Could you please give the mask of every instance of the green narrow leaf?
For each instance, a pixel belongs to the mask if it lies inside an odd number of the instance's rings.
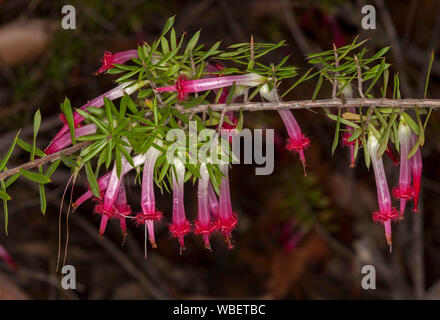
[[[10,196],[6,194],[6,193],[6,189],[4,180],[2,180],[1,183],[1,192],[5,194],[8,196],[3,196],[3,202],[4,212],[5,234],[8,235],[8,211],[7,198]]]
[[[365,147],[367,144],[367,139],[366,139],[363,137],[361,137],[362,144],[363,146],[364,156],[365,162],[367,169],[369,169],[371,160],[370,157],[369,153],[366,147]]]
[[[191,52],[195,47],[198,41],[200,34],[200,30],[193,35],[193,36],[188,43],[186,48],[185,51],[187,52]]]
[[[430,58],[430,61],[426,78],[425,85],[424,94],[424,98],[428,97],[427,96],[427,92],[429,83],[430,75],[434,59],[434,50],[432,50]]]
[[[36,146],[36,139],[41,123],[41,114],[39,108],[34,115],[33,132],[33,142],[31,154],[30,158],[33,162],[35,158]]]
[[[105,162],[106,168],[109,168],[110,164],[111,164],[112,156],[113,143],[112,140],[109,140],[107,144],[107,146],[104,152],[105,152],[106,156],[106,160]]]
[[[37,173],[22,169],[19,170],[19,171],[21,175],[27,179],[37,183],[46,184],[51,182],[51,180],[46,176],[42,174]]]
[[[164,26],[164,28],[161,34],[161,38],[162,37],[170,30],[174,23],[175,17],[176,16],[171,16],[173,17],[168,18]]]
[[[341,110],[339,107],[338,113],[338,117],[335,130],[334,138],[332,148],[332,155],[333,155],[337,147],[339,138],[340,125],[341,115]]]
[[[119,148],[116,147],[115,152],[116,166],[118,178],[119,177],[121,176],[122,166],[122,156]]]
[[[43,215],[45,215],[47,206],[46,196],[45,193],[45,189],[43,184],[39,184],[39,191],[40,205],[40,209]]]
[[[286,95],[297,86],[304,81],[305,81],[306,78],[313,69],[313,67],[312,67],[303,75],[287,90],[281,95],[281,98],[284,98],[285,94]]]
[[[379,140],[380,145],[377,153],[377,157],[380,158],[382,156],[386,149],[388,145],[388,142],[393,123],[397,118],[397,114],[395,113],[393,113],[390,120],[389,121],[385,130],[380,138],[380,142]]]
[[[32,145],[26,142],[19,138],[17,138],[17,142],[16,144],[21,148],[26,151],[30,153],[32,152]],[[38,148],[36,148],[35,153],[36,156],[43,157],[47,155],[43,152],[43,151]]]
[[[418,135],[419,129],[419,128],[416,122],[412,119],[410,115],[405,112],[403,112],[402,115],[407,123],[414,133]]]
[[[322,85],[323,79],[323,75],[321,72],[318,80],[317,85],[314,91],[312,98],[312,100],[315,100],[317,96]]]
[[[419,145],[422,147],[424,145],[425,141],[424,129],[420,118],[418,107],[416,106],[415,110],[417,119],[418,129],[418,139]]]
[[[20,175],[21,174],[17,173],[13,175],[6,180],[5,184],[5,188],[7,188],[15,182],[20,176]]]
[[[47,206],[44,184],[39,184],[39,191],[40,205],[40,209],[43,215],[45,215]],[[40,175],[41,174],[43,174],[43,169],[41,165],[39,168]]]
[[[125,158],[132,167],[135,167],[135,165],[131,156],[127,150],[122,146],[119,144],[117,144],[116,147],[124,156]]]
[[[6,155],[2,160],[0,163],[0,171],[2,171],[5,167],[16,145],[18,139],[19,133],[20,135],[21,130],[19,130],[16,135],[13,142]]]
[[[92,192],[95,197],[100,198],[100,192],[99,185],[97,181],[96,177],[92,169],[91,164],[89,161],[85,163],[86,174],[88,182]]]
[[[163,165],[160,172],[158,180],[158,182],[161,182],[167,173],[169,169],[170,165],[170,164],[167,160]]]
[[[172,28],[170,34],[170,42],[171,48],[172,50],[176,49],[177,44],[176,41],[176,33],[174,28]]]
[[[380,67],[379,67],[377,72],[373,80],[370,84],[370,85],[366,91],[365,90],[365,95],[369,93],[370,91],[374,86],[379,79],[385,69],[385,60],[384,58],[381,62]]]
[[[73,113],[70,101],[67,97],[64,102],[64,103],[61,104],[61,109],[64,115],[68,125],[71,137],[72,143],[74,146],[76,142],[75,135],[75,127],[73,117]]]
[[[78,163],[70,158],[70,157],[65,156],[62,154],[61,153],[60,158],[65,166],[70,167],[68,168],[73,168],[78,166]]]
[[[45,174],[46,176],[50,178],[55,171],[58,167],[61,162],[61,159],[58,159],[56,160],[50,165]]]
[[[111,104],[112,104],[111,100],[106,97],[104,97],[104,107],[106,114],[106,115],[108,122],[108,129],[110,134],[112,134],[113,130],[113,121],[112,112],[112,108]]]
[[[11,199],[11,197],[4,191],[0,189],[0,199],[5,200],[7,201]]]

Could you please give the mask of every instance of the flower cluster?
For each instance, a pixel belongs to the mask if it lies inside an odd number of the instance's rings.
[[[414,133],[412,133],[404,117],[401,117],[399,122],[398,133],[400,148],[400,163],[399,186],[393,189],[392,193],[395,198],[400,200],[400,207],[399,211],[393,207],[385,173],[382,157],[378,156],[379,142],[371,130],[368,137],[368,150],[373,167],[377,189],[377,194],[379,207],[379,211],[373,212],[373,221],[381,223],[385,226],[385,235],[387,241],[391,248],[391,222],[403,219],[407,201],[414,198],[414,207],[413,211],[416,212],[417,210],[420,187],[422,164],[420,151],[417,139]],[[418,151],[410,158],[409,153],[413,148]]]
[[[155,228],[159,223],[168,223],[169,234],[178,241],[181,253],[189,233],[194,233],[207,249],[211,250],[211,234],[217,233],[223,236],[229,250],[234,247],[232,235],[238,224],[238,216],[232,207],[229,177],[233,136],[240,132],[243,126],[242,102],[263,109],[269,105],[277,105],[276,109],[287,131],[286,149],[298,155],[306,176],[306,151],[312,139],[301,130],[296,111],[291,111],[292,104],[282,101],[285,95],[301,83],[319,75],[319,80],[309,104],[313,104],[325,80],[329,80],[333,87],[333,99],[323,101],[340,107],[336,115],[325,104],[318,105],[329,119],[336,123],[332,152],[340,145],[349,147],[351,168],[355,166],[359,150],[363,150],[366,167],[372,164],[377,188],[378,210],[373,213],[373,220],[384,225],[386,239],[391,247],[391,223],[403,218],[409,200],[414,200],[413,211],[417,211],[421,184],[422,162],[420,148],[424,142],[424,128],[419,114],[429,114],[422,108],[411,112],[378,106],[364,107],[365,102],[373,96],[372,90],[376,83],[385,83],[381,90],[386,97],[389,65],[383,56],[389,49],[385,48],[370,57],[365,57],[367,50],[354,53],[363,43],[355,40],[349,45],[308,56],[309,62],[323,67],[313,73],[311,68],[287,90],[281,93],[280,82],[297,76],[295,67],[286,65],[288,56],[277,64],[265,65],[261,58],[285,43],[239,43],[220,51],[218,42],[208,49],[201,45],[197,45],[199,34],[195,34],[184,47],[184,38],[177,39],[170,17],[160,37],[151,45],[145,43],[137,49],[114,53],[105,52],[101,66],[95,74],[109,73],[117,76],[117,86],[73,110],[67,98],[62,105],[61,128],[43,151],[35,147],[35,139],[41,119],[40,113],[34,118],[34,145],[28,146],[20,141],[20,146],[31,152],[31,159],[57,153],[51,159],[61,157],[63,163],[72,168],[72,176],[85,171],[89,189],[72,204],[74,210],[91,198],[95,201],[94,212],[100,217],[99,236],[103,237],[109,221],[114,220],[119,224],[125,242],[129,220],[144,230],[146,251],[147,240],[153,248],[157,247]],[[40,198],[45,202],[44,185],[61,162],[59,158],[45,170],[42,166],[39,173],[21,170],[7,181],[2,181],[0,196],[6,204],[9,199],[5,189],[22,175],[40,184]],[[382,154],[387,154],[400,171],[398,185],[390,194]],[[185,207],[185,187],[190,180],[197,189],[197,213],[188,212]],[[126,185],[131,171],[136,171],[135,183],[140,183],[141,192],[137,206],[128,196]],[[156,205],[156,191],[172,193],[172,212],[167,212]],[[192,142],[192,124],[197,130],[214,133],[205,141]],[[352,81],[356,78],[360,104],[353,102]],[[296,237],[286,236],[290,247],[294,248],[302,236],[302,232]],[[220,138],[223,146],[210,149],[211,138]],[[397,74],[394,80],[394,98],[400,99]],[[0,172],[4,168],[16,142],[16,138],[10,152],[0,163]],[[81,147],[69,149],[70,156],[62,154],[66,147],[80,143]],[[400,201],[399,210],[392,206],[391,194]],[[362,81],[372,81],[367,90],[363,93]],[[199,158],[199,153],[209,149],[207,158]],[[394,150],[398,151],[400,159],[395,155]],[[107,172],[101,173],[103,166]]]

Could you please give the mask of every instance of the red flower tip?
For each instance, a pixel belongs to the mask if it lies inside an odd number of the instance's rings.
[[[354,146],[356,144],[356,140],[359,140],[359,142],[360,144],[360,140],[359,139],[354,139],[353,141],[348,141],[348,139],[352,136],[352,132],[345,132],[342,136],[342,146]]]
[[[65,115],[62,112],[59,116],[59,119],[64,125],[68,125]],[[79,128],[81,125],[79,123],[75,123],[74,121],[74,126],[75,128]]]
[[[125,205],[117,208],[117,214],[123,217],[126,216],[130,216],[132,214],[132,210],[130,205],[126,204]]]
[[[289,138],[288,140],[288,144],[286,145],[286,149],[290,151],[295,151],[299,152],[299,151],[307,148],[310,144],[310,140],[304,133],[301,138],[302,139],[297,139]]]
[[[307,176],[306,169],[305,170],[306,164],[306,160],[304,154],[304,149],[308,148],[310,144],[310,140],[304,133],[300,139],[289,138],[288,140],[288,144],[286,145],[286,149],[290,151],[296,151],[299,155],[301,161],[303,165],[304,172],[304,176]]]
[[[113,67],[114,59],[114,57],[112,53],[108,51],[107,50],[104,54],[102,62],[103,64],[95,73],[94,71],[94,75],[98,75],[104,72]]]
[[[101,221],[99,230],[99,234],[100,238],[102,238],[104,233],[105,233],[107,223],[109,219],[115,218],[119,218],[118,212],[114,208],[114,207],[110,210],[105,209],[102,203],[100,203],[95,206],[94,211],[97,214],[101,215]]]
[[[186,248],[185,247],[184,244],[184,236],[191,231],[191,225],[189,221],[185,219],[186,220],[182,223],[178,223],[170,224],[169,226],[169,230],[171,234],[174,238],[177,238],[180,244],[180,253],[182,253],[182,249]]]
[[[176,82],[176,90],[178,93],[178,99],[179,101],[183,101],[186,97],[187,96],[187,92],[184,89],[184,82],[187,80],[185,76],[181,75],[180,75]]]
[[[237,224],[238,220],[237,216],[235,213],[231,213],[233,214],[227,217],[229,218],[225,219],[219,218],[216,223],[217,224],[217,228],[223,235],[228,245],[228,249],[233,249],[234,247],[231,242],[231,234],[232,232],[235,228]]]
[[[95,206],[94,211],[95,213],[100,215],[104,215],[108,217],[109,218],[113,218],[117,216],[118,214],[114,207],[110,210],[105,209],[102,203],[100,202]]]
[[[135,224],[138,226],[143,225],[148,221],[159,221],[161,220],[163,216],[161,211],[154,211],[156,212],[152,212],[145,214],[141,212],[141,213],[136,214],[135,219]]]
[[[387,147],[385,151],[385,152],[389,157],[392,161],[394,166],[399,166],[400,162],[399,160],[392,150],[388,144]]]
[[[194,226],[194,233],[198,235],[202,235],[206,249],[211,250],[209,239],[210,234],[216,230],[218,226],[218,225],[210,221],[206,224],[207,223],[202,223],[199,221],[195,221]]]
[[[396,187],[397,188],[393,188],[392,193],[394,198],[399,199],[411,200],[414,196],[414,190],[410,187],[407,188],[407,190],[401,190],[400,188]]]
[[[392,221],[396,221],[400,216],[399,213],[395,207],[392,207],[390,211],[382,213],[382,212],[375,211],[372,216],[374,222],[383,223],[384,223],[390,220]]]

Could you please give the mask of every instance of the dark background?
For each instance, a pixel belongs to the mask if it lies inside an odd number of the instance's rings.
[[[143,232],[130,224],[127,244],[123,246],[117,223],[110,223],[103,240],[98,237],[99,217],[93,214],[92,203],[86,204],[70,217],[67,231],[64,211],[62,223],[62,248],[69,232],[67,263],[76,266],[78,287],[75,292],[60,289],[60,274],[55,272],[58,246],[58,218],[62,193],[71,171],[60,167],[47,189],[48,205],[46,216],[40,214],[38,190],[23,179],[9,190],[13,198],[9,206],[9,236],[0,231],[0,244],[11,254],[17,266],[15,271],[0,260],[0,298],[19,299],[150,299],[154,298],[339,299],[440,299],[440,234],[439,196],[440,190],[438,160],[440,144],[437,138],[440,130],[438,114],[434,113],[427,130],[423,156],[424,160],[421,213],[413,214],[407,210],[405,221],[393,225],[393,251],[390,255],[381,226],[373,223],[371,213],[377,206],[373,174],[366,170],[361,152],[355,169],[350,169],[348,150],[340,147],[331,157],[334,123],[327,121],[321,113],[294,111],[303,130],[312,139],[312,146],[307,151],[308,177],[304,179],[301,165],[296,156],[282,149],[286,133],[276,112],[245,113],[245,126],[251,128],[277,128],[277,145],[275,171],[271,176],[255,176],[252,165],[234,166],[231,172],[232,205],[239,216],[239,228],[234,234],[235,250],[228,251],[222,238],[214,236],[212,253],[204,249],[199,238],[189,234],[186,240],[187,248],[180,256],[177,241],[170,239],[165,222],[157,228],[158,249],[150,250],[148,260],[143,259]],[[304,55],[351,42],[356,35],[371,39],[366,46],[373,52],[387,45],[393,45],[387,57],[400,76],[403,97],[422,97],[431,49],[438,49],[440,37],[440,2],[432,0],[390,1],[319,1],[259,0],[143,1],[129,0],[86,1],[0,0],[0,153],[5,153],[18,129],[23,128],[21,138],[31,141],[33,115],[39,107],[44,118],[37,145],[43,149],[59,128],[59,105],[67,95],[74,106],[78,106],[114,86],[112,75],[93,76],[106,49],[114,52],[135,48],[138,43],[154,41],[169,16],[176,14],[176,33],[201,31],[201,41],[209,45],[221,39],[224,45],[248,41],[253,34],[255,41],[276,42],[285,39],[288,45],[267,57],[268,62],[279,62],[286,55],[293,55],[291,61],[304,73],[308,68]],[[361,287],[361,267],[367,264],[375,265],[377,273],[377,290],[364,291]],[[366,4],[375,5],[377,12],[377,30],[361,29],[361,7]],[[76,7],[76,30],[61,30],[61,9],[66,3]],[[437,53],[433,67],[429,97],[440,98],[440,65]],[[192,219],[196,213],[195,190],[189,183],[186,189],[186,211]],[[290,94],[287,99],[310,99],[315,84],[310,82]],[[387,158],[385,162],[390,188],[397,184],[398,170]],[[158,194],[158,206],[169,220],[171,209],[170,196]],[[140,198],[138,186],[130,185],[129,201],[136,210]],[[27,161],[28,155],[16,151],[8,167]],[[82,178],[75,187],[74,198],[86,189]],[[325,85],[319,98],[328,98],[331,94],[330,85]]]

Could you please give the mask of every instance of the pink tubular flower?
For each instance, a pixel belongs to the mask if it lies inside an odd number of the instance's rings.
[[[310,145],[310,139],[303,134],[298,124],[291,111],[286,109],[278,111],[287,129],[289,136],[288,144],[286,147],[288,150],[297,152],[299,154],[301,162],[303,163],[304,175],[306,175],[305,166],[306,168],[306,161],[304,153],[304,149]]]
[[[127,233],[125,218],[131,214],[131,209],[127,202],[125,188],[123,184],[123,178],[121,177],[116,199],[115,198],[114,208],[112,205],[112,210],[106,210],[104,204],[99,199],[99,203],[95,206],[95,213],[101,215],[101,219],[99,231],[99,236],[102,238],[106,228],[108,220],[113,219],[119,219],[122,233],[124,238],[124,243]]]
[[[220,164],[220,169],[224,176],[221,181],[220,189],[219,208],[218,218],[217,223],[217,227],[221,232],[225,238],[228,245],[228,249],[234,249],[231,240],[231,233],[237,225],[238,220],[236,214],[232,210],[230,192],[228,174],[228,164]]]
[[[113,172],[109,172],[98,179],[98,184],[101,194],[104,195],[108,187],[112,173]],[[89,190],[78,198],[72,205],[73,210],[75,210],[82,204],[86,201],[93,197],[93,191]],[[136,167],[142,165],[145,161],[146,155],[138,155],[133,157],[133,161]],[[128,163],[124,163],[126,164],[123,166],[121,175],[125,175],[134,168]]]
[[[413,212],[417,212],[418,208],[418,204],[420,192],[421,182],[422,167],[423,167],[421,155],[420,147],[419,147],[416,152],[411,158],[411,168],[413,181],[414,199],[414,207]],[[412,132],[410,142],[411,140],[411,146],[412,148],[418,143],[418,139],[416,135]]]
[[[124,83],[105,93],[99,96],[79,108],[85,110],[86,108],[91,106],[96,107],[102,107],[104,104],[104,96],[111,100],[113,100],[122,97],[126,92],[129,96],[143,86],[147,84],[147,81],[140,81],[132,85],[131,86],[132,82],[128,82]],[[56,135],[50,143],[46,149],[44,153],[49,154],[46,152],[50,149],[51,145],[67,132],[69,131],[68,125],[63,115],[60,117],[64,124],[62,128]],[[75,127],[76,127],[85,119],[75,111],[73,114],[73,119]]]
[[[118,176],[116,163],[115,163],[112,170],[108,186],[105,192],[105,195],[103,200],[102,209],[103,214],[113,215],[116,208],[114,207],[122,181],[123,175],[122,169],[120,177]],[[123,156],[122,159],[122,167],[124,167],[127,161]]]
[[[130,205],[128,205],[127,200],[126,192],[124,183],[122,178],[121,184],[119,190],[115,205],[115,208],[118,215],[118,217],[120,221],[121,230],[123,235],[123,243],[124,243],[127,236],[127,230],[126,223],[125,219],[129,217],[131,215],[132,211]]]
[[[200,92],[204,91],[213,90],[225,87],[231,86],[235,83],[240,86],[250,86],[248,87],[258,86],[263,81],[263,77],[257,74],[253,73],[242,75],[207,78],[191,80],[187,80],[184,76],[180,76],[177,81],[175,85],[171,86],[157,88],[157,92],[163,92],[178,91],[178,98],[180,101],[184,100],[188,93]]]
[[[184,248],[184,236],[191,230],[191,226],[189,222],[186,218],[184,206],[184,186],[185,166],[181,161],[176,159],[174,163],[176,174],[172,170],[173,188],[173,209],[172,224],[169,225],[169,230],[172,236],[178,239],[180,246],[180,254]]]
[[[209,239],[210,234],[216,229],[216,225],[211,219],[209,204],[209,186],[210,180],[208,171],[205,163],[201,163],[200,168],[200,177],[198,180],[198,216],[197,220],[194,225],[194,233],[202,235],[205,244],[205,248],[211,250]]]
[[[289,136],[288,143],[286,147],[287,150],[297,152],[303,165],[304,174],[306,177],[306,161],[304,151],[310,144],[310,139],[303,134],[295,118],[290,110],[286,109],[282,109],[277,111],[281,117],[286,128]],[[270,92],[268,87],[266,83],[260,88],[260,93],[263,97],[269,101],[273,102],[277,102],[276,95],[276,90],[272,89]]]
[[[401,117],[398,129],[398,134],[400,146],[400,166],[399,183],[399,187],[393,189],[393,195],[396,199],[400,199],[400,216],[401,220],[403,217],[406,205],[406,201],[412,199],[414,195],[414,192],[411,186],[411,159],[408,159],[408,154],[410,150],[410,144],[411,130],[403,117]]]
[[[154,231],[154,221],[159,221],[162,217],[161,211],[156,210],[155,204],[154,185],[154,168],[157,160],[161,152],[153,146],[151,146],[146,153],[146,159],[144,165],[143,177],[142,182],[141,204],[142,212],[136,215],[136,225],[147,225],[148,237],[151,244],[153,248],[156,248],[155,236]],[[161,141],[157,139],[156,143],[160,146],[162,145]]]
[[[133,58],[138,58],[138,51],[136,50],[126,50],[128,51],[123,51],[113,54],[109,51],[105,51],[104,54],[102,61],[103,65],[94,73],[94,75],[98,75],[106,71],[114,66],[114,64],[122,64],[129,60]]]
[[[349,130],[342,135],[342,143],[341,141],[342,146],[348,146],[350,149],[350,168],[354,168],[356,165],[354,155],[354,149],[356,144],[356,140],[357,140],[359,145],[361,143],[359,139],[356,139],[352,141],[349,141],[349,140],[353,133],[353,128],[349,126],[347,126],[347,130]]]
[[[208,191],[209,208],[212,216],[216,219],[218,219],[219,211],[219,205],[216,193],[213,188],[211,182],[209,182]]]
[[[45,151],[46,154],[52,154],[57,152],[69,146],[72,142],[70,132],[67,132],[51,144],[50,145]],[[96,125],[94,124],[89,124],[82,127],[75,129],[75,137],[80,137],[90,135],[96,133]]]
[[[385,230],[385,234],[387,242],[390,246],[391,251],[392,238],[391,229],[391,221],[396,220],[399,216],[397,209],[391,206],[391,200],[386,177],[383,164],[382,157],[378,158],[377,153],[379,146],[379,144],[375,136],[370,131],[367,145],[373,168],[376,182],[379,210],[373,213],[373,220],[380,223],[384,224]]]

